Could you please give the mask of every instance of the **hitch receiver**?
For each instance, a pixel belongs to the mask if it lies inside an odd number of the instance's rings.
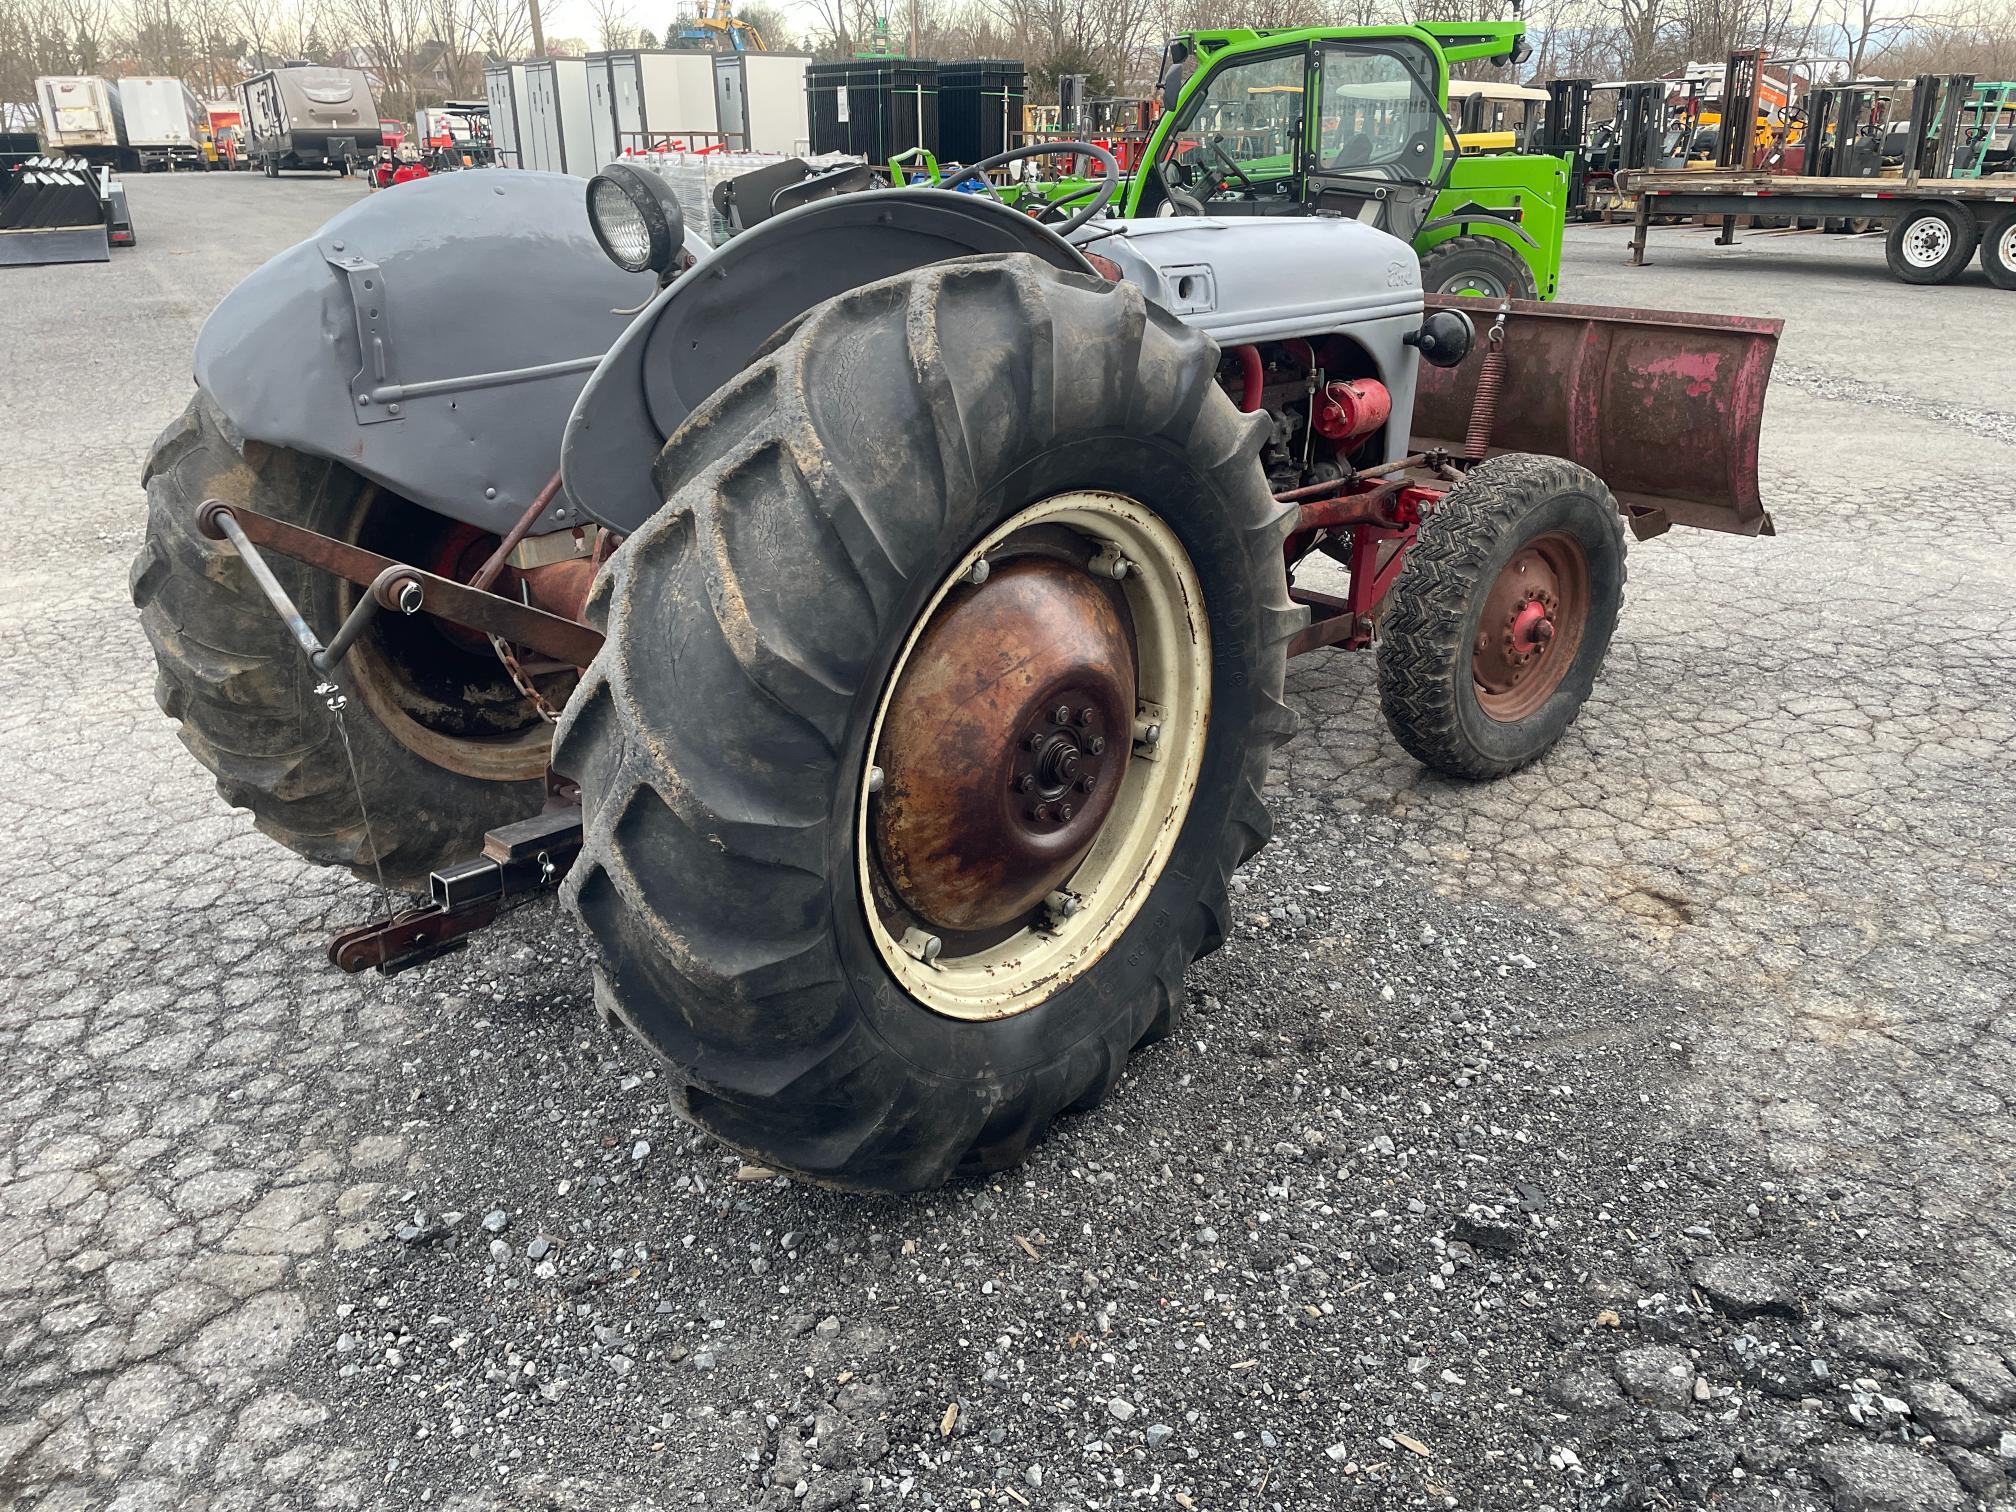
[[[481,857],[430,874],[431,901],[382,921],[366,924],[337,935],[327,948],[330,962],[348,974],[374,967],[381,975],[391,975],[462,947],[470,934],[494,922],[508,905],[559,883],[578,854],[582,838],[581,811],[575,803],[487,832]]]

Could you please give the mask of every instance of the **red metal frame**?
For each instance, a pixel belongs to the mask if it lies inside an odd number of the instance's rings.
[[[1285,546],[1285,561],[1289,570],[1317,549],[1340,560],[1348,572],[1348,586],[1343,598],[1290,584],[1290,599],[1310,609],[1313,621],[1290,643],[1290,657],[1324,647],[1364,650],[1373,640],[1378,607],[1399,575],[1423,514],[1434,507],[1444,489],[1416,482],[1359,477],[1341,492],[1299,504],[1298,521]]]

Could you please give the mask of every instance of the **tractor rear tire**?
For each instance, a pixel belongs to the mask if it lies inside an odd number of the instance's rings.
[[[1435,245],[1420,257],[1422,285],[1425,292],[1462,295],[1497,300],[1509,298],[1533,301],[1540,297],[1532,268],[1509,243],[1496,237],[1458,236]]]
[[[1959,276],[1972,258],[1981,231],[1971,215],[1963,208],[1929,203],[1906,211],[1892,224],[1886,239],[1886,259],[1892,275],[1902,281],[1917,285],[1947,284]]]
[[[1992,221],[1983,234],[1980,250],[1982,268],[1992,285],[2001,290],[2016,290],[2016,211],[2011,211]]]
[[[1624,536],[1617,502],[1596,475],[1564,459],[1504,453],[1476,465],[1424,518],[1387,601],[1377,659],[1382,710],[1393,735],[1412,756],[1443,774],[1478,780],[1508,775],[1545,754],[1575,720],[1601,667],[1621,609],[1625,570]]]
[[[516,778],[468,776],[424,758],[392,732],[401,715],[365,691],[363,668],[377,665],[369,635],[329,680],[316,673],[231,547],[200,535],[196,516],[207,498],[237,503],[312,530],[350,540],[368,499],[366,481],[339,464],[241,439],[201,392],[156,441],[142,474],[149,502],[145,539],[130,571],[131,592],[157,660],[156,699],[231,806],[250,810],[259,829],[313,863],[346,867],[361,878],[424,891],[431,869],[476,854],[488,829],[539,813],[544,801],[545,734],[530,726],[523,737],[471,744],[469,761],[489,760]],[[269,552],[267,560],[312,627],[327,641],[356,593],[333,576]],[[327,681],[348,697],[341,730],[320,687]],[[439,737],[401,724],[413,742]]]
[[[656,463],[665,506],[615,553],[587,609],[609,638],[561,720],[555,765],[581,783],[585,845],[562,890],[597,944],[596,1002],[670,1063],[674,1110],[761,1165],[848,1190],[907,1192],[1016,1164],[1059,1114],[1098,1103],[1139,1046],[1166,1034],[1180,1010],[1184,969],[1226,934],[1229,875],[1271,832],[1260,791],[1271,753],[1295,727],[1282,696],[1287,643],[1306,619],[1287,599],[1280,555],[1291,516],[1274,503],[1257,459],[1265,423],[1239,414],[1215,382],[1216,345],[1143,300],[1140,290],[1014,256],[940,263],[850,291],[818,307],[685,420]],[[991,857],[1009,826],[1038,818],[1004,761],[1051,738],[1049,687],[1004,640],[969,635],[941,655],[925,634],[1031,574],[1093,583],[1098,562],[1024,557],[983,571],[1001,533],[1074,501],[1086,511],[1131,511],[1174,549],[1082,591],[1133,596],[1179,564],[1196,591],[1179,614],[1197,696],[1163,740],[1116,728],[1096,801],[1094,834],[1131,844],[1145,819],[1160,858],[1108,868],[1067,915],[1023,914],[994,936],[894,934],[881,829],[898,803],[933,799],[885,755],[912,672],[972,662],[981,691],[969,701],[940,694],[945,725],[925,723],[931,754],[970,766],[993,808],[950,832],[959,854]],[[994,696],[1034,701],[1042,729],[1021,744],[1020,724],[966,721]],[[951,998],[1003,949],[999,1005],[969,1011]],[[1166,803],[1126,805],[1166,773],[1191,774]],[[1057,708],[1057,727],[1093,726],[1090,694]],[[1119,707],[1133,720],[1154,686],[1144,673]],[[1156,621],[1129,609],[1145,668]],[[1046,950],[1074,950],[1069,966],[1030,966]],[[1066,883],[1094,873],[1096,846]]]

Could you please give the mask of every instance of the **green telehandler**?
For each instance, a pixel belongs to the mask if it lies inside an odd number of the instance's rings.
[[[1167,44],[1160,115],[1112,212],[1116,216],[1206,215],[1211,217],[1337,215],[1367,222],[1414,244],[1427,292],[1492,298],[1553,299],[1558,288],[1570,165],[1561,157],[1535,153],[1461,155],[1448,106],[1451,66],[1468,61],[1512,62],[1525,57],[1522,21],[1333,28],[1223,29],[1188,32]],[[1049,200],[1039,218],[1061,218],[1095,191],[1086,180],[1066,178],[1037,186]]]

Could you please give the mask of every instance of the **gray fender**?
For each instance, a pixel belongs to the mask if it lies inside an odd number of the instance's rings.
[[[653,287],[652,275],[624,274],[602,253],[588,224],[583,179],[555,174],[480,169],[450,173],[382,190],[338,213],[316,236],[276,256],[238,285],[211,313],[196,343],[195,380],[245,437],[338,461],[418,505],[498,534],[516,522],[557,469],[566,415],[591,370]],[[573,524],[565,497],[556,497],[535,531]]]
[[[1024,214],[982,196],[901,188],[820,200],[767,220],[710,253],[658,296],[617,339],[583,390],[567,422],[561,462],[567,495],[588,518],[627,535],[643,524],[662,505],[651,467],[665,441],[689,412],[748,365],[765,340],[814,306],[854,288],[934,262],[971,255],[1029,253],[1071,271],[1094,271],[1073,247]]]

